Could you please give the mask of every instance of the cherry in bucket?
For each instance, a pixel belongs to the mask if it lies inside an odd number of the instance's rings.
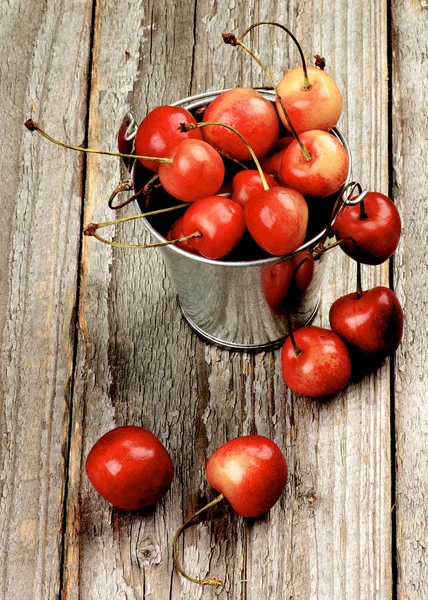
[[[322,68],[307,66],[301,46],[292,32],[282,24],[270,21],[263,21],[252,25],[238,38],[240,42],[254,29],[262,25],[276,26],[287,33],[296,45],[300,55],[302,66],[291,69],[283,77],[277,86],[279,97],[276,101],[278,113],[285,127],[291,130],[289,123],[290,119],[298,134],[311,130],[323,130],[328,131],[336,125],[340,117],[342,109],[342,96],[333,79],[324,72],[325,61]],[[281,104],[285,107],[289,118],[288,120],[281,109]]]
[[[86,470],[88,478],[99,494],[110,503],[116,507],[131,511],[143,509],[156,503],[163,498],[169,489],[173,478],[173,465],[169,454],[165,448],[156,436],[144,428],[135,426],[124,426],[113,429],[102,436],[95,444],[89,452],[86,463]]]
[[[295,139],[285,151],[281,162],[280,181],[282,185],[292,188],[305,196],[318,197],[327,197],[338,191],[345,181],[349,171],[349,158],[345,147],[330,133],[320,130],[311,130],[299,136],[290,118],[272,76],[253,51],[242,42],[242,36],[238,37],[231,33],[223,34],[224,43],[242,47],[257,63],[269,79],[272,85],[278,100],[280,117],[285,119],[291,132]]]
[[[159,106],[150,111],[142,121],[138,127],[135,137],[135,153],[138,155],[143,155],[155,157],[165,157],[182,141],[189,138],[201,140],[203,139],[202,133],[197,130],[185,132],[178,129],[181,122],[197,122],[192,114],[184,108],[171,106]],[[160,164],[153,161],[141,160],[142,163],[146,168],[157,172]]]
[[[182,567],[178,559],[177,541],[181,533],[192,521],[195,517],[225,499],[229,501],[236,513],[244,517],[258,517],[270,510],[280,497],[284,490],[288,475],[287,462],[280,448],[270,439],[260,435],[248,435],[230,440],[217,449],[207,462],[206,469],[206,475],[208,483],[221,494],[217,498],[198,511],[180,527],[174,538],[173,545],[174,564],[178,571],[188,580],[203,585],[222,586],[223,582],[216,578],[197,579],[189,576]]]

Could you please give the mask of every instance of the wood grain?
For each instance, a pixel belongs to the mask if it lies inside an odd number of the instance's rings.
[[[428,91],[426,57],[427,52],[428,12],[421,2],[396,2],[392,12],[392,90],[393,148],[393,195],[403,220],[402,238],[394,262],[394,279],[396,292],[402,303],[405,315],[404,340],[397,353],[395,375],[396,481],[398,596],[399,600],[420,600],[426,596],[428,573],[427,547],[428,543],[428,474],[427,449],[428,445],[427,370],[426,332],[427,314],[427,267],[426,242],[428,235],[428,221],[426,207],[426,194],[428,187],[427,171],[420,152],[427,145],[428,127],[426,116],[426,100]]]
[[[286,451],[291,475],[284,496],[266,517],[251,521],[239,519],[226,504],[212,512],[212,519],[188,530],[182,542],[184,562],[193,575],[205,576],[208,572],[226,580],[222,596],[233,599],[386,599],[391,597],[390,363],[352,385],[330,402],[311,402],[290,393],[282,383],[278,351],[254,355],[231,353],[205,345],[183,324],[171,284],[157,253],[114,251],[86,239],[83,246],[78,339],[67,513],[67,540],[63,590],[67,598],[190,599],[216,594],[181,580],[172,570],[170,545],[174,532],[183,519],[215,496],[204,481],[204,465],[208,456],[227,439],[255,431],[270,436]],[[230,4],[223,0],[186,2],[177,7],[172,1],[135,3],[124,8],[114,1],[97,4],[90,110],[90,145],[113,145],[121,117],[131,107],[140,120],[149,109],[202,90],[264,83],[261,74],[240,51],[222,45],[220,32],[241,30],[253,20],[274,18],[289,25],[304,42],[305,55],[323,54],[346,99],[342,125],[353,150],[355,177],[366,187],[388,191],[387,38],[385,3],[373,2],[367,12],[362,3],[334,2],[246,2]],[[170,492],[158,506],[142,514],[131,515],[111,508],[94,493],[83,473],[84,460],[93,442],[106,431],[120,424],[141,424],[157,434],[171,452],[177,473]],[[110,218],[105,199],[121,177],[118,161],[91,157],[88,166],[84,222]],[[327,324],[329,307],[334,298],[354,288],[355,267],[337,251],[332,255],[317,323]],[[254,36],[253,44],[277,75],[297,60],[294,48],[279,33],[266,30]],[[363,270],[365,286],[388,282],[388,267]],[[111,232],[115,239],[146,239],[138,223]]]
[[[64,491],[68,446],[69,407],[71,396],[76,313],[76,294],[82,198],[82,156],[67,154],[24,129],[24,121],[31,116],[60,137],[82,141],[85,135],[87,72],[89,58],[91,4],[74,1],[51,3],[29,3],[18,1],[3,3],[0,25],[0,45],[2,59],[0,63],[0,128],[2,135],[1,175],[2,189],[2,235],[0,239],[0,343],[0,431],[1,437],[0,460],[0,597],[5,600],[56,598],[59,592]]]

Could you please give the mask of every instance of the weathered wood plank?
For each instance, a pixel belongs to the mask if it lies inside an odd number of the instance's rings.
[[[85,132],[87,78],[90,44],[91,4],[78,2],[30,3],[18,1],[2,3],[0,26],[1,61],[0,66],[0,127],[2,138],[1,174],[3,231],[0,241],[0,438],[0,597],[6,600],[57,598],[59,589],[63,510],[76,314],[76,294],[82,197],[82,156],[71,156],[24,129],[24,121],[31,116],[59,136],[83,140]]]
[[[192,334],[181,319],[172,287],[157,253],[114,251],[87,239],[83,248],[81,302],[68,507],[65,588],[68,598],[201,598],[204,591],[172,574],[170,541],[181,520],[214,495],[203,480],[205,459],[226,439],[254,431],[271,436],[286,451],[291,473],[285,496],[269,515],[253,522],[240,519],[225,505],[212,513],[213,520],[186,531],[183,543],[185,564],[197,575],[211,574],[225,578],[225,598],[283,598],[388,599],[391,594],[391,568],[389,363],[326,404],[295,397],[282,384],[278,351],[255,355],[231,353],[205,345]],[[140,119],[149,108],[207,89],[264,83],[262,77],[246,56],[221,44],[222,31],[242,29],[254,19],[276,18],[289,25],[303,41],[305,54],[323,53],[346,98],[342,124],[353,149],[355,177],[368,187],[386,192],[388,171],[386,9],[383,2],[374,2],[368,12],[361,4],[337,0],[329,5],[273,2],[231,5],[223,0],[187,2],[175,8],[172,2],[123,7],[102,3],[97,11],[91,105],[90,144],[113,144],[120,119],[130,106]],[[145,425],[168,446],[176,467],[176,477],[167,498],[147,514],[132,515],[113,510],[94,493],[82,472],[84,459],[95,440],[108,429],[125,423]],[[104,199],[119,180],[119,165],[115,160],[90,159],[84,222],[110,218]],[[332,255],[317,323],[327,324],[331,300],[354,288],[355,267],[337,251]],[[297,58],[295,51],[279,32],[259,32],[253,42],[277,74]],[[364,284],[387,283],[388,267],[364,270]],[[115,239],[141,239],[141,227],[137,224],[113,233]]]
[[[403,219],[403,234],[394,264],[394,278],[396,293],[402,302],[405,315],[404,340],[397,354],[395,376],[396,480],[397,557],[398,575],[398,599],[403,600],[420,600],[427,595],[428,568],[428,474],[427,449],[428,445],[427,370],[426,340],[427,312],[427,271],[426,242],[428,235],[428,222],[426,204],[428,181],[425,159],[428,140],[428,127],[426,115],[426,100],[428,92],[426,63],[428,31],[428,13],[426,2],[394,2],[392,13],[392,68],[393,170],[393,195]]]

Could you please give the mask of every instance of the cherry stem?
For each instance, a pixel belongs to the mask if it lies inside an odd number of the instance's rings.
[[[359,219],[362,220],[366,220],[368,217],[368,215],[365,209],[364,202],[364,200],[361,200],[360,205],[360,212]]]
[[[245,165],[237,159],[232,156],[226,152],[220,149],[221,150],[217,150],[218,154],[222,157],[224,158],[232,161],[239,165],[242,169],[247,170],[248,170],[248,166]]]
[[[173,560],[174,566],[184,578],[194,583],[197,583],[204,586],[209,585],[215,587],[219,587],[224,585],[223,581],[216,578],[212,578],[198,579],[190,577],[184,570],[179,561],[177,546],[177,542],[180,535],[191,523],[195,517],[206,511],[220,502],[224,499],[224,495],[220,493],[220,495],[195,513],[184,523],[180,527],[177,531],[174,537],[172,547],[173,545]]]
[[[307,70],[306,63],[301,46],[297,39],[294,35],[288,28],[281,24],[276,22],[268,21],[263,21],[252,25],[242,34],[236,39],[241,41],[250,31],[257,27],[261,25],[272,25],[282,29],[289,35],[294,42],[297,48],[301,58],[302,66],[304,74],[304,90],[309,90],[311,86],[309,80]]]
[[[205,122],[193,123],[183,123],[179,126],[181,130],[186,131],[207,126],[219,126],[224,127],[228,129],[237,135],[243,141],[250,153],[253,159],[259,173],[262,183],[263,187],[265,191],[269,190],[269,186],[266,180],[265,175],[262,169],[259,161],[250,144],[238,130],[231,126],[227,124],[219,122],[213,121],[203,121]]]
[[[133,221],[145,217],[164,213],[179,209],[189,205],[189,203],[182,203],[179,205],[145,213],[121,218],[111,221],[99,223],[91,223],[85,228],[84,233],[85,235],[94,237],[101,242],[113,247],[126,248],[146,248],[161,247],[186,241],[193,238],[202,237],[202,232],[197,231],[187,236],[168,241],[142,245],[138,244],[129,244],[109,241],[102,237],[96,233],[98,229],[122,223],[129,221]]]
[[[233,46],[239,45],[241,47],[254,59],[268,78],[272,85],[288,125],[293,136],[299,145],[305,159],[305,160],[310,161],[313,157],[302,142],[293,125],[279,93],[276,85],[271,74],[260,60],[251,49],[246,46],[242,41],[234,36],[234,34],[229,33],[227,34],[222,34],[224,42]]]
[[[362,297],[363,295],[362,285],[361,278],[361,264],[358,260],[357,263],[357,280],[356,291],[356,295],[358,299]]]
[[[39,127],[39,125],[31,119],[30,119],[25,122],[25,126],[31,131],[35,131],[51,142],[61,147],[81,152],[104,155],[121,157],[122,158],[128,158],[152,161],[163,163],[172,163],[174,159],[168,158],[143,156],[132,154],[124,154],[116,152],[85,148],[68,144],[55,139],[49,135]]]

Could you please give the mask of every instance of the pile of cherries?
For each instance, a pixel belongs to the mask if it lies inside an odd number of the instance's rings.
[[[268,76],[276,93],[275,105],[254,89],[238,88],[224,92],[196,115],[179,106],[161,106],[154,109],[141,122],[135,135],[135,153],[121,156],[137,159],[152,175],[135,194],[149,201],[150,193],[158,185],[186,211],[172,225],[163,244],[175,244],[185,251],[212,259],[227,258],[245,238],[250,238],[266,255],[283,256],[295,252],[293,257],[274,265],[266,273],[266,299],[275,311],[287,310],[288,291],[293,288],[303,294],[311,282],[314,261],[325,251],[337,245],[357,263],[357,290],[335,301],[330,310],[330,330],[311,325],[292,330],[283,347],[281,357],[284,382],[295,392],[309,397],[322,397],[337,393],[348,383],[353,369],[365,359],[374,364],[396,351],[403,331],[403,314],[399,301],[392,291],[382,286],[363,291],[361,285],[361,264],[380,265],[396,251],[401,232],[400,216],[392,201],[381,193],[363,192],[358,184],[351,184],[351,195],[341,203],[339,199],[349,171],[349,158],[345,148],[330,130],[336,126],[342,111],[342,96],[335,83],[324,71],[324,61],[316,56],[316,67],[306,66],[301,49],[302,66],[290,70],[276,86],[269,73],[242,39],[255,27],[268,24],[280,27],[294,37],[284,26],[274,23],[257,23],[240,35],[222,34],[226,43],[240,47],[252,56]],[[129,510],[141,509],[160,500],[168,490],[173,476],[172,462],[167,451],[153,434],[139,427],[122,427],[109,432],[98,441],[89,453],[86,466],[88,477],[100,494],[115,506]],[[287,481],[287,464],[279,447],[263,436],[253,435],[231,440],[219,448],[207,463],[207,481],[222,494],[186,521],[178,531],[173,543],[174,563],[183,576],[204,585],[223,585],[217,578],[193,579],[184,572],[177,557],[177,537],[195,516],[226,498],[238,514],[247,517],[259,516],[271,508],[281,495]],[[314,250],[296,253],[307,237],[310,209],[316,205],[333,207],[326,236]],[[105,240],[97,230],[114,222],[89,225],[85,232],[113,246],[125,245]],[[26,126],[55,142],[31,120]],[[327,238],[334,235],[337,241],[327,246]],[[152,215],[178,207],[150,211]],[[126,247],[148,247],[127,243]]]

